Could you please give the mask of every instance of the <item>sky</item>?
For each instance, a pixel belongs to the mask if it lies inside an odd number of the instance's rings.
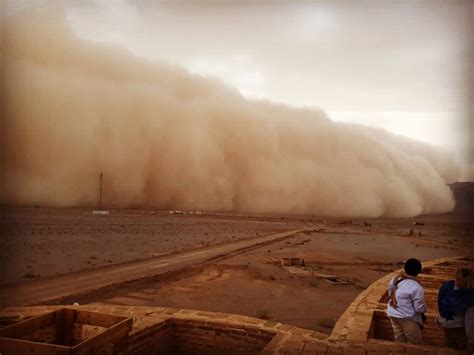
[[[349,1],[231,1],[67,0],[66,7],[68,21],[79,36],[92,40],[125,47],[136,55],[159,60],[184,67],[195,74],[217,77],[240,91],[244,96],[281,102],[294,106],[314,106],[324,109],[333,120],[373,125],[448,149],[466,169],[464,179],[472,180],[473,153],[472,140],[472,93],[473,71],[472,40],[473,2],[457,0]]]

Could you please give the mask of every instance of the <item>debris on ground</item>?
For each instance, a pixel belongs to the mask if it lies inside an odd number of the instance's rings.
[[[347,280],[343,278],[336,276],[332,277],[326,277],[325,279],[329,282],[336,285],[347,285],[351,283]]]
[[[305,266],[304,259],[300,258],[281,258],[280,261],[282,266]]]
[[[93,210],[93,214],[96,215],[109,215],[110,213],[110,211],[106,210]]]
[[[306,243],[311,241],[311,239],[307,239],[305,240],[304,240],[300,242],[294,244],[294,246],[303,245]]]

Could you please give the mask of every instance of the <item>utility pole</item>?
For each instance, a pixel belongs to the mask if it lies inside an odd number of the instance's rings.
[[[100,175],[100,179],[99,194],[99,211],[103,210],[102,209],[102,188],[103,178],[103,174],[101,171]]]

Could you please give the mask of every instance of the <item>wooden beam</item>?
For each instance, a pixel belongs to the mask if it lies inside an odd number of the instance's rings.
[[[75,321],[76,315],[76,310],[67,308],[64,308],[57,311],[56,318],[56,322],[55,324],[56,328],[56,332],[55,343],[60,345],[71,346],[73,345],[73,326]]]

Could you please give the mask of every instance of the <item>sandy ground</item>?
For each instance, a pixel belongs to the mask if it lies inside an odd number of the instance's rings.
[[[8,209],[3,211],[1,223],[2,233],[1,259],[5,270],[3,282],[19,280],[32,269],[42,276],[185,250],[289,229],[314,226],[316,231],[309,233],[301,233],[292,238],[202,266],[190,268],[171,280],[153,281],[120,287],[112,291],[100,292],[75,300],[81,303],[96,302],[137,305],[152,305],[226,312],[272,319],[282,322],[329,333],[337,319],[357,295],[374,281],[388,272],[400,268],[400,262],[410,257],[428,260],[451,255],[474,254],[471,224],[467,218],[454,215],[430,216],[414,219],[324,219],[306,216],[294,217],[226,215],[178,216],[147,211],[114,211],[108,216],[93,216],[90,210],[78,209],[41,209]],[[283,268],[278,261],[286,256],[304,258],[306,267]],[[317,274],[334,275],[345,279],[348,284],[336,285]],[[413,225],[415,220],[423,225]],[[408,234],[413,227],[413,235]]]
[[[172,215],[166,212],[130,210],[112,211],[110,215],[93,215],[91,209],[5,208],[0,210],[0,284],[19,281],[25,278],[49,276],[99,266],[162,255],[220,243],[268,234],[290,229],[301,224],[301,222],[278,219],[260,220],[253,218],[238,218],[226,219],[219,216],[196,216]]]
[[[329,333],[338,318],[357,295],[374,281],[389,272],[400,268],[401,261],[411,257],[428,260],[452,255],[473,254],[470,226],[467,220],[430,218],[416,219],[425,226],[415,226],[415,233],[421,232],[421,236],[412,237],[408,235],[413,219],[391,220],[370,220],[371,227],[364,226],[365,220],[353,221],[349,224],[339,219],[329,220],[320,231],[307,234],[302,233],[291,239],[236,256],[206,268],[196,274],[169,282],[160,282],[143,289],[116,295],[101,301],[106,303],[144,305],[150,304],[180,308],[193,308],[254,316],[273,319],[285,323]],[[305,260],[306,268],[287,268],[277,265],[275,261],[285,257],[299,257]],[[317,274],[340,276],[349,282],[345,285],[335,285]],[[315,270],[316,275],[311,275],[310,268]]]

